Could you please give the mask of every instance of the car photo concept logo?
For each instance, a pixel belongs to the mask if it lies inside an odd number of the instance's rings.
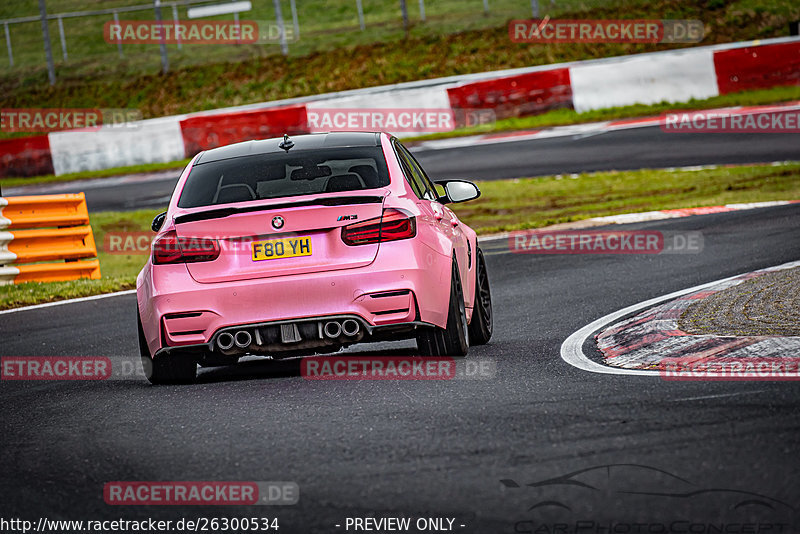
[[[787,502],[759,492],[742,489],[699,484],[660,468],[632,463],[600,465],[579,470],[559,476],[523,484],[513,479],[500,479],[507,498],[517,500],[524,507],[523,518],[514,523],[514,532],[524,534],[559,532],[565,534],[594,533],[697,533],[728,532],[740,534],[747,532],[790,532],[790,522],[797,509]]]
[[[275,216],[272,220],[272,225],[274,229],[280,229],[284,227],[285,221],[283,217],[279,216]]]

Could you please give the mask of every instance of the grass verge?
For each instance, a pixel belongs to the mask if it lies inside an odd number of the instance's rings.
[[[512,230],[533,228],[607,215],[665,209],[775,200],[800,199],[800,164],[784,164],[715,168],[700,170],[647,170],[599,173],[479,182],[483,196],[476,201],[454,206],[458,216],[481,234]],[[91,215],[103,279],[40,284],[30,283],[0,287],[0,309],[4,309],[134,288],[136,276],[147,259],[144,254],[128,255],[110,254],[103,249],[104,236],[111,231],[145,231],[158,210],[143,210],[132,212],[99,212]]]
[[[483,195],[478,200],[453,207],[459,217],[481,234],[542,227],[558,223],[571,222],[601,216],[666,209],[712,206],[732,203],[800,199],[800,164],[791,164],[709,168],[701,170],[648,170],[603,172],[484,182],[478,183]]]

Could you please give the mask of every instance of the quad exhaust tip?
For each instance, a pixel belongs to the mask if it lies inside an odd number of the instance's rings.
[[[333,339],[339,338],[343,334],[348,337],[355,337],[360,331],[361,326],[358,321],[351,319],[346,319],[340,323],[337,321],[329,321],[324,324],[323,331],[324,335],[328,338]]]
[[[326,337],[333,339],[337,338],[341,335],[342,331],[342,326],[338,322],[334,321],[330,321],[325,324],[323,330]]]
[[[244,330],[240,330],[235,333],[234,339],[236,346],[243,349],[249,347],[252,342],[252,336],[248,331]]]
[[[219,334],[217,340],[217,344],[220,349],[225,350],[231,349],[235,345],[235,340],[233,335],[227,332],[223,332]]]
[[[360,324],[356,321],[352,319],[347,319],[342,322],[341,326],[343,334],[349,337],[352,337],[358,334],[360,329]]]
[[[333,320],[325,322],[322,327],[322,331],[325,337],[332,339],[337,339],[343,335],[350,337],[354,337],[360,333],[361,329],[361,325],[357,320],[351,319],[346,319],[341,322]],[[216,343],[219,349],[224,351],[232,349],[235,346],[241,349],[246,349],[252,344],[253,340],[251,333],[246,330],[239,330],[234,333],[228,332],[223,332],[218,335]],[[256,329],[256,335],[258,339],[258,333]]]

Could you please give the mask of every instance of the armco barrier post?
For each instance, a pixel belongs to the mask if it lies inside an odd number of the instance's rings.
[[[43,282],[72,280],[82,278],[99,279],[101,275],[92,229],[89,225],[89,219],[84,193],[60,195],[25,196],[0,198],[0,285],[33,281]]]

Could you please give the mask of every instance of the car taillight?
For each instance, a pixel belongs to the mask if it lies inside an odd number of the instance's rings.
[[[187,263],[211,261],[217,258],[220,253],[219,243],[214,239],[191,237],[185,238],[179,237],[174,229],[155,240],[152,246],[152,258],[153,264]]]
[[[351,246],[368,244],[412,238],[416,235],[416,229],[415,218],[403,210],[389,208],[384,210],[381,217],[379,217],[348,225],[342,228],[342,239],[344,243]]]

